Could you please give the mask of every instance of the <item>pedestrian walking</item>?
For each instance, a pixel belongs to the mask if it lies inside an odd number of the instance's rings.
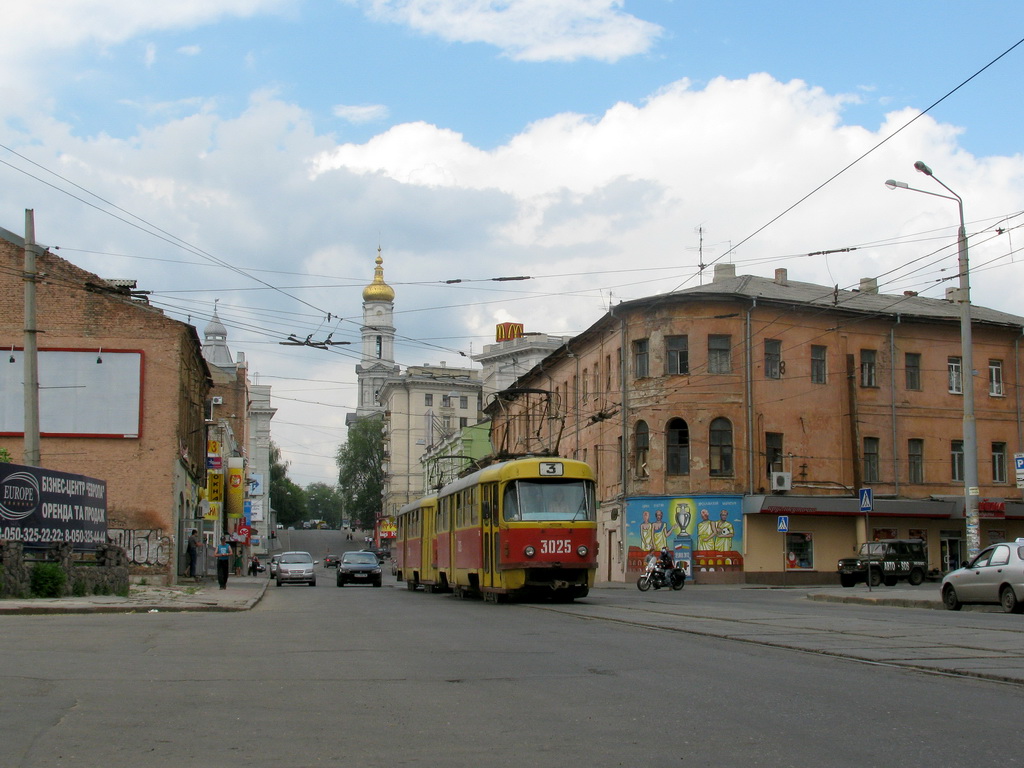
[[[227,582],[229,577],[230,561],[232,554],[232,548],[226,536],[222,535],[221,542],[216,549],[218,582],[221,590],[226,589]]]
[[[187,555],[188,559],[187,576],[198,581],[197,563],[200,540],[197,529],[192,529],[187,542]]]

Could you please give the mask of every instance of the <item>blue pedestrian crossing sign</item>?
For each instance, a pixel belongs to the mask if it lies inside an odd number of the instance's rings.
[[[873,509],[873,492],[871,488],[864,488],[859,490],[860,508],[860,512],[871,512]]]
[[[780,515],[778,518],[778,532],[786,533],[789,529],[789,515]]]

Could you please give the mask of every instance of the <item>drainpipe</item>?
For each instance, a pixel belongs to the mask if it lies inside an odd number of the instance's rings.
[[[890,328],[890,335],[890,403],[892,426],[892,460],[894,476],[894,492],[898,497],[900,490],[899,462],[898,457],[899,453],[896,399],[896,367],[895,328]],[[897,314],[897,325],[901,322],[901,316]]]
[[[751,300],[751,306],[747,309],[745,319],[745,390],[747,417],[747,452],[748,474],[748,494],[753,494],[755,487],[755,475],[756,471],[755,460],[754,409],[752,397],[752,342],[751,319],[752,312],[756,305],[756,297]]]

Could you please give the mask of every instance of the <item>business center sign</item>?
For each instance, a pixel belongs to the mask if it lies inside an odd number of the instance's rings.
[[[52,543],[67,542],[77,549],[94,549],[96,545],[107,541],[107,515],[106,482],[93,478],[34,467],[0,463],[0,540],[19,541],[28,547],[39,546],[45,547]]]

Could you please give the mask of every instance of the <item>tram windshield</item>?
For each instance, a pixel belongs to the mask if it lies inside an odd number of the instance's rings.
[[[596,519],[596,504],[592,485],[583,481],[575,480],[556,481],[552,480],[517,480],[506,485],[503,497],[503,516],[506,521],[592,521]]]

